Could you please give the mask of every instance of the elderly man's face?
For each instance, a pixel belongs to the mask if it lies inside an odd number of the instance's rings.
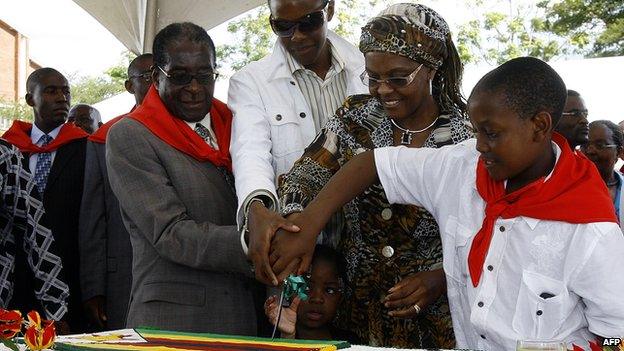
[[[203,119],[210,110],[214,89],[214,81],[212,73],[214,72],[214,58],[207,44],[185,40],[172,43],[166,48],[168,61],[165,67],[155,68],[156,79],[154,83],[164,104],[172,115],[188,122],[197,122]],[[189,75],[193,76],[190,82],[184,82],[184,78]]]
[[[72,122],[78,127],[82,129],[89,134],[91,134],[95,131],[95,127],[96,123],[91,115],[92,108],[88,106],[84,105],[79,105],[72,108],[70,112],[68,117],[68,121]]]

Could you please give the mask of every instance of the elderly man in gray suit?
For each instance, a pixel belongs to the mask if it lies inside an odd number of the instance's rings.
[[[174,23],[161,30],[154,39],[153,50],[154,59],[153,84],[141,105],[109,130],[106,156],[111,187],[119,200],[123,220],[130,234],[133,250],[133,282],[127,322],[128,327],[146,326],[172,330],[249,335],[256,335],[256,316],[252,293],[255,282],[236,230],[236,199],[231,180],[231,162],[228,150],[232,116],[226,105],[212,97],[216,77],[214,44],[204,29],[192,23]]]
[[[111,189],[108,179],[105,156],[105,146],[107,133],[111,126],[123,118],[125,114],[110,120],[89,137],[87,144],[84,188],[80,210],[79,227],[80,279],[84,309],[92,330],[119,329],[125,327],[127,310],[132,280],[132,250],[129,235],[122,221],[118,201]],[[128,67],[128,79],[125,84],[127,92],[134,94],[136,106],[141,103],[151,83],[151,68],[153,64],[152,54],[143,54],[135,58]]]

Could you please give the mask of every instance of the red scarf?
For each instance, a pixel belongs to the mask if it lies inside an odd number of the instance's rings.
[[[489,175],[482,160],[478,160],[476,182],[478,192],[486,203],[485,217],[481,228],[473,239],[468,258],[468,264],[473,286],[478,286],[492,237],[495,221],[499,216],[505,219],[523,216],[544,220],[551,220],[578,224],[596,222],[617,222],[612,201],[605,185],[593,163],[584,156],[573,152],[561,134],[554,133],[552,139],[561,148],[561,154],[552,174],[547,181],[542,177],[518,190],[506,195],[503,181],[494,181]]]
[[[184,121],[171,115],[163,103],[153,85],[152,85],[140,106],[127,116],[141,123],[160,139],[172,147],[202,162],[208,161],[217,166],[225,167],[231,171],[232,169],[229,151],[232,115],[227,106],[219,100],[213,98],[210,113],[212,127],[217,139],[219,150],[215,150],[209,145]]]
[[[61,128],[56,138],[51,142],[48,145],[40,147],[32,143],[31,136],[32,124],[26,122],[15,120],[10,128],[3,134],[2,138],[19,148],[22,153],[39,153],[52,152],[64,145],[69,143],[74,140],[88,137],[88,134],[81,129],[75,126],[71,123],[65,123]]]
[[[127,114],[123,114],[114,118],[101,126],[97,131],[90,136],[89,136],[88,140],[96,143],[105,144],[106,142],[107,135],[108,131],[112,126],[113,125],[119,121],[124,117],[128,115]]]

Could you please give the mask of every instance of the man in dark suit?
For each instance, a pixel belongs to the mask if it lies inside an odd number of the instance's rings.
[[[80,268],[80,280],[85,310],[89,322],[98,329],[120,329],[125,327],[127,310],[132,280],[132,250],[129,235],[123,224],[118,201],[111,189],[106,168],[105,149],[106,138],[109,128],[126,116],[122,115],[104,124],[96,133],[89,137],[87,144],[84,190],[81,207],[79,226]],[[127,91],[135,96],[136,106],[141,103],[151,83],[151,67],[153,63],[152,54],[143,54],[134,59],[128,67]]]
[[[148,326],[165,329],[247,335],[256,335],[256,315],[252,297],[253,275],[242,248],[236,226],[236,199],[232,182],[229,149],[231,114],[226,105],[212,97],[216,77],[214,44],[204,29],[192,23],[174,23],[161,30],[155,37],[153,47],[154,61],[153,84],[140,106],[110,129],[108,137],[106,158],[111,186],[119,201],[123,220],[129,233],[133,249],[133,281],[126,327]]]
[[[78,219],[83,189],[83,183],[87,134],[72,124],[65,124],[70,104],[70,92],[68,80],[59,72],[51,68],[41,68],[33,72],[27,79],[26,103],[34,109],[34,124],[16,121],[2,137],[20,149],[26,159],[38,190],[42,197],[49,226],[57,243],[70,291],[67,320],[73,332],[84,331],[85,324],[82,311],[79,279],[78,230]],[[16,267],[16,276],[20,278],[16,286],[17,296],[32,305],[33,295],[30,281],[21,273],[26,266],[22,256]]]

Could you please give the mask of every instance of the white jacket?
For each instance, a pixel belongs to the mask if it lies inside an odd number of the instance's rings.
[[[260,189],[268,191],[276,198],[276,183],[279,175],[287,172],[300,157],[307,146],[314,140],[316,133],[311,111],[289,68],[286,58],[286,51],[278,40],[272,54],[249,64],[230,78],[228,97],[228,105],[234,115],[230,151],[232,156],[238,202],[238,220],[240,226],[242,217],[242,205],[249,195]],[[359,76],[364,70],[364,58],[359,50],[332,31],[328,31],[328,38],[345,63],[345,69],[347,73],[347,95],[367,93],[369,89],[360,82]]]

